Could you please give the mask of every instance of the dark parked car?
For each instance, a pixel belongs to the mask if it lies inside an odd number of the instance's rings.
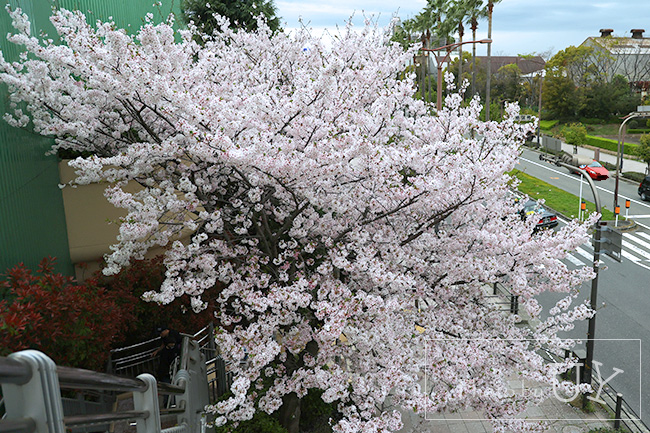
[[[538,230],[546,228],[552,228],[558,226],[558,220],[557,215],[549,211],[532,199],[525,202],[520,214],[523,220],[530,215],[535,214],[539,219],[534,230]]]
[[[638,191],[639,196],[640,194],[641,199],[645,201],[650,199],[650,176],[646,176],[643,181],[639,184]]]

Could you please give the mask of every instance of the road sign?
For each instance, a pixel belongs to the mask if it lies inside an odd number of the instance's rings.
[[[601,243],[601,247],[600,251],[617,261],[621,263],[621,256],[623,233],[613,226],[614,222],[608,221],[606,226],[602,226]],[[594,240],[592,237],[592,245],[594,244]]]

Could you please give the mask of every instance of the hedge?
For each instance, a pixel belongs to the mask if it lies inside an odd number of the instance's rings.
[[[618,151],[618,144],[617,140],[610,139],[599,137],[594,136],[586,135],[586,144],[592,146],[616,152]],[[634,155],[637,145],[630,143],[625,143],[624,149],[624,153],[630,155]]]
[[[560,120],[540,120],[539,125],[541,130],[549,130],[555,126],[559,121]]]
[[[631,129],[627,129],[627,133],[634,134],[639,134],[650,133],[650,129],[644,128],[635,128]]]

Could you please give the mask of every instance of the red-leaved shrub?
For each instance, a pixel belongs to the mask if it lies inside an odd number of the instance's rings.
[[[91,369],[103,369],[108,358],[109,351],[113,343],[123,339],[122,333],[133,319],[132,311],[121,306],[117,299],[117,294],[98,285],[96,277],[79,284],[71,277],[53,272],[54,259],[50,257],[42,260],[35,274],[22,263],[7,271],[0,287],[8,292],[9,300],[0,301],[0,354],[5,355],[12,352],[30,348],[44,352],[58,364]]]

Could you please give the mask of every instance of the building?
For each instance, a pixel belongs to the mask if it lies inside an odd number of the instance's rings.
[[[600,29],[600,36],[588,38],[580,45],[590,47],[606,55],[606,64],[604,68],[608,80],[617,75],[622,75],[633,87],[639,91],[647,92],[650,88],[650,37],[644,37],[645,29],[632,29],[629,36],[613,36],[614,29]]]
[[[544,69],[546,64],[545,60],[539,56],[532,56],[528,57],[518,56],[491,56],[490,59],[492,73],[496,73],[500,68],[507,65],[514,64],[518,66],[522,76],[531,75],[538,73]],[[477,56],[476,58],[478,63],[481,68],[486,69],[488,60],[488,56]]]
[[[86,187],[60,189],[59,184],[64,183],[71,177],[70,170],[54,155],[46,155],[52,144],[52,140],[21,129],[13,128],[0,119],[0,275],[20,262],[33,270],[43,258],[50,256],[57,258],[57,271],[73,276],[79,262],[97,262],[109,249],[109,244],[115,240],[117,225],[109,223],[118,219],[121,214],[103,198],[101,185],[90,185]],[[84,12],[89,22],[113,20],[118,27],[135,31],[143,24],[145,14],[151,12],[158,21],[165,20],[170,12],[180,17],[180,2],[172,2],[171,8],[152,5],[152,0],[24,0],[19,2],[19,6],[30,18],[32,35],[37,35],[42,31],[54,37],[54,30],[49,21],[52,8],[78,9]],[[19,49],[2,37],[0,41],[0,49],[6,60],[18,59]],[[5,35],[12,32],[11,19],[5,11],[0,11],[0,34]],[[9,100],[6,88],[3,84],[0,88],[0,109],[3,114],[9,109]]]

